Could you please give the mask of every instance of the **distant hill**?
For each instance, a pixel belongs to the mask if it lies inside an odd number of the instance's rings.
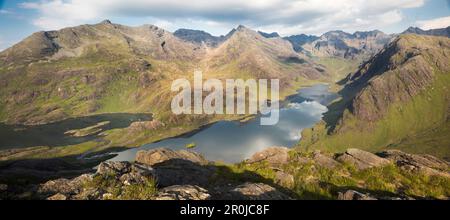
[[[271,33],[267,33],[260,31],[258,31],[259,34],[267,38],[276,38],[281,36],[276,32]]]
[[[184,29],[180,29],[176,31],[175,30],[174,35],[177,37],[186,41],[199,44],[204,43],[208,46],[215,47],[217,46],[225,40],[225,36],[217,37],[212,35],[204,31],[196,30]]]
[[[311,56],[318,57],[336,57],[348,59],[364,59],[369,58],[379,51],[392,40],[393,36],[385,34],[380,31],[358,32],[351,34],[341,31],[332,31],[324,34],[315,40],[314,37],[307,39],[302,42],[301,49],[303,52]]]
[[[401,34],[413,34],[424,35],[437,36],[441,36],[450,37],[450,27],[439,29],[423,30],[417,27],[411,27]]]
[[[293,46],[295,50],[299,52],[303,50],[302,46],[308,43],[310,43],[318,39],[319,39],[319,37],[311,35],[299,34],[301,35],[294,35],[287,37],[283,38],[285,39],[292,43]]]

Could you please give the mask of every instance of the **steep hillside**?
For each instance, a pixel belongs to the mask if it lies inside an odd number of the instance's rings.
[[[385,49],[362,66],[358,72],[348,77],[347,85],[341,92],[344,98],[330,106],[330,111],[325,118],[325,122],[308,131],[303,132],[303,139],[300,146],[308,149],[315,148],[339,151],[349,147],[355,147],[374,151],[387,148],[401,148],[406,151],[424,153],[429,153],[450,159],[449,135],[441,132],[449,129],[450,98],[449,93],[450,73],[450,42],[449,38],[412,35],[401,35]],[[418,137],[422,137],[423,141],[418,141]]]
[[[216,49],[209,52],[204,62],[208,67],[207,73],[212,73],[220,78],[229,77],[265,79],[280,78],[280,87],[285,91],[294,92],[296,85],[307,83],[312,80],[326,80],[327,74],[321,67],[316,65],[305,56],[295,52],[289,42],[280,38],[267,38],[254,31],[243,26],[239,26],[229,37],[227,41],[222,44]]]
[[[301,46],[303,52],[311,56],[318,57],[336,57],[350,59],[363,59],[368,58],[375,54],[385,46],[393,38],[391,36],[379,31],[361,32],[357,32],[353,34],[346,33],[342,31],[332,31],[326,33],[319,38],[311,42],[307,42]]]

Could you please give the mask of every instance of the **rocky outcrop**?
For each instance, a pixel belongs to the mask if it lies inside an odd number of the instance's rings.
[[[204,165],[208,164],[208,161],[201,155],[195,152],[186,150],[174,151],[169,149],[159,148],[160,149],[155,149],[147,151],[139,151],[136,155],[136,162],[144,164],[151,166],[165,162],[170,160],[181,159]]]
[[[55,200],[101,200],[124,199],[160,200],[288,200],[297,196],[296,191],[305,187],[301,197],[313,196],[317,193],[309,189],[318,187],[322,190],[336,183],[328,181],[347,181],[358,183],[358,189],[353,185],[332,187],[326,198],[331,194],[341,200],[401,200],[412,199],[408,190],[404,189],[405,178],[411,178],[411,172],[416,172],[427,176],[437,175],[441,178],[450,178],[448,174],[449,163],[428,155],[415,155],[393,150],[383,152],[376,155],[368,152],[356,149],[349,149],[343,154],[338,154],[333,157],[318,151],[311,153],[292,152],[286,148],[275,147],[255,154],[250,164],[248,159],[245,163],[237,164],[235,168],[248,167],[238,172],[232,170],[227,166],[221,166],[207,161],[197,153],[184,151],[175,151],[164,149],[158,149],[141,152],[141,156],[148,155],[147,159],[140,160],[153,165],[144,164],[139,162],[115,162],[109,161],[101,163],[95,172],[82,175],[72,179],[60,179],[52,180],[31,188],[32,198]],[[402,169],[388,169],[401,180],[382,180],[379,184],[390,189],[386,191],[367,190],[364,177],[360,177],[362,170],[390,165],[396,166]],[[9,192],[8,186],[0,184],[0,198],[5,198]],[[436,198],[447,199],[448,195],[444,193]],[[261,173],[250,171],[256,168],[264,171]],[[342,164],[352,164],[356,169]],[[381,174],[379,168],[372,171]],[[421,195],[413,198],[422,199]],[[341,187],[347,190],[342,191]],[[429,181],[425,179],[420,181]]]
[[[210,199],[211,196],[206,189],[202,188],[198,186],[186,185],[175,185],[173,186],[172,186],[161,189],[159,193],[155,196],[155,200],[206,200]]]
[[[374,196],[369,193],[363,193],[353,190],[346,190],[348,191],[338,193],[338,200],[413,200],[415,199],[407,196],[394,196],[396,197],[390,196]]]
[[[246,183],[236,187],[232,189],[225,195],[225,199],[234,200],[287,200],[291,199],[288,196],[272,187],[268,185],[260,183]]]
[[[88,200],[111,199],[111,193],[105,191],[101,187],[94,184],[95,181],[111,181],[115,183],[114,187],[119,189],[127,186],[136,185],[145,185],[146,181],[151,178],[154,178],[152,168],[138,164],[134,164],[127,162],[104,162],[99,165],[96,172],[92,174],[85,174],[73,179],[60,179],[49,181],[39,186],[37,191],[38,197],[46,197],[51,200]],[[92,187],[85,187],[91,183]]]
[[[289,149],[284,147],[270,147],[272,148],[267,148],[266,150],[259,152],[255,154],[249,159],[245,162],[250,164],[252,163],[265,162],[273,166],[277,166],[285,164],[289,162]]]
[[[361,193],[353,190],[348,190],[348,191],[341,193],[338,194],[338,200],[377,200],[377,199],[373,197],[368,194]]]
[[[331,157],[327,155],[323,154],[319,151],[314,151],[313,154],[313,161],[320,166],[330,169],[336,168],[339,164],[338,162]]]
[[[438,175],[443,176],[450,177],[449,167],[449,163],[430,155],[416,155],[410,154],[396,150],[390,150],[379,153],[380,156],[389,160],[396,164],[400,168],[410,171],[421,172],[425,173],[429,175]]]
[[[372,153],[356,149],[349,149],[343,154],[338,156],[336,159],[341,162],[351,164],[362,170],[365,169],[384,166],[389,164],[390,162],[389,160],[382,158]]]
[[[295,186],[295,180],[293,175],[286,173],[282,171],[277,171],[279,172],[276,172],[274,180],[275,183],[281,186],[291,189]]]

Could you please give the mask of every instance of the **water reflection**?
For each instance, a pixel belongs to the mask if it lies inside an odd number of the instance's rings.
[[[271,146],[284,146],[291,147],[298,143],[300,139],[300,133],[303,129],[311,127],[322,118],[322,114],[327,111],[326,105],[337,97],[336,94],[328,92],[328,85],[317,85],[312,87],[300,90],[298,95],[293,96],[288,99],[290,103],[280,110],[280,120],[278,124],[273,126],[261,126],[259,118],[250,121],[245,123],[224,121],[216,123],[208,127],[189,137],[182,137],[167,139],[157,143],[153,143],[145,145],[139,148],[129,150],[120,153],[111,160],[118,161],[133,161],[137,151],[162,147],[177,150],[184,149],[187,144],[192,143],[196,144],[195,151],[202,153],[209,160],[229,162],[232,163],[241,161],[259,151]]]

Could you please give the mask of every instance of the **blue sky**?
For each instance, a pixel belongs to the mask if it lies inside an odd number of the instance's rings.
[[[418,26],[426,29],[450,26],[450,0],[245,0],[150,0],[52,0],[22,1],[0,0],[0,51],[16,43],[34,32],[42,30],[51,30],[88,23],[96,23],[108,18],[115,23],[135,26],[146,24],[153,24],[174,32],[177,28],[187,28],[204,30],[216,35],[225,34],[237,25],[242,24],[251,28],[269,32],[278,32],[282,35],[289,35],[302,33],[319,35],[330,30],[342,30],[350,32],[378,29],[388,33],[398,33],[410,26]]]

